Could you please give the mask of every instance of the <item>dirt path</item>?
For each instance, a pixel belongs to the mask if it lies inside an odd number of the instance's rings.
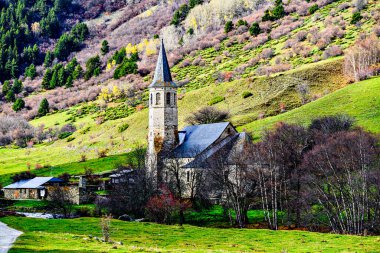
[[[15,241],[15,240],[23,233],[19,231],[11,228],[9,227],[5,224],[1,222],[0,223],[0,253],[7,253],[8,251],[12,246]]]

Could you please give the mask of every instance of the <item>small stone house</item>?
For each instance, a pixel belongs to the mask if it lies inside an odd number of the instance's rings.
[[[2,189],[4,193],[4,198],[11,200],[49,200],[49,192],[52,188],[57,186],[62,187],[69,191],[72,198],[72,203],[79,204],[84,202],[86,198],[86,195],[84,191],[76,185],[66,185],[64,181],[61,179],[53,177],[36,177],[32,179],[21,180],[10,185],[6,186]]]

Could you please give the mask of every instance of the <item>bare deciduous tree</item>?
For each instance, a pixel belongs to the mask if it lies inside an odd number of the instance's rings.
[[[73,193],[70,189],[69,187],[63,186],[54,186],[49,189],[48,195],[49,203],[49,207],[51,211],[57,214],[61,214],[66,218],[70,217],[71,216],[73,211],[74,197],[75,197]]]
[[[334,232],[354,234],[363,234],[366,229],[370,229],[373,222],[374,204],[373,200],[378,200],[378,194],[379,190],[378,185],[372,185],[370,179],[370,174],[378,170],[378,161],[379,151],[377,145],[377,140],[369,134],[362,131],[354,132],[339,132],[333,135],[324,143],[316,146],[311,152],[306,155],[305,160],[304,167],[309,170],[308,184],[313,191],[318,202],[323,208],[323,210],[329,220],[329,224]],[[371,195],[376,192],[376,198],[371,200]],[[379,205],[376,202],[375,207]]]
[[[112,215],[105,215],[104,217],[103,215],[100,221],[102,232],[103,238],[105,242],[109,242],[110,240],[111,225]]]
[[[374,65],[380,62],[380,40],[374,35],[363,39],[359,39],[356,43],[345,52],[345,72],[348,76],[353,78],[356,82],[364,79],[374,74],[375,69]]]
[[[219,110],[216,108],[209,106],[210,107],[205,107],[200,109],[199,111],[195,112],[186,119],[186,122],[192,125],[203,124],[215,123],[220,122],[227,120],[230,116],[228,112],[227,111]]]
[[[251,153],[252,151],[249,143],[244,143],[242,150],[234,149],[230,152],[227,148],[224,152],[221,152],[209,160],[208,165],[209,169],[207,169],[209,181],[212,185],[213,193],[215,195],[219,193],[221,198],[226,201],[226,206],[233,209],[235,213],[235,224],[241,228],[245,227],[248,222],[248,210],[253,201],[256,196],[257,179],[255,175],[255,170],[252,164]]]

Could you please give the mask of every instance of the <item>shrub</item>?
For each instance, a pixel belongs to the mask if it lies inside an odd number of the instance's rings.
[[[249,29],[250,34],[253,36],[258,36],[256,35],[260,34],[261,30],[259,25],[256,21],[255,23],[253,23],[251,27]]]
[[[355,24],[359,22],[362,18],[361,13],[358,11],[357,11],[353,13],[352,18],[350,23],[353,24]]]
[[[107,40],[103,40],[101,48],[101,53],[102,55],[106,55],[109,51],[109,44]]]
[[[15,102],[12,107],[13,110],[17,112],[24,108],[25,107],[25,103],[23,99],[19,98],[15,101]]]
[[[341,50],[340,46],[334,45],[330,47],[329,47],[325,50],[323,54],[323,58],[326,59],[332,57],[339,56],[337,55],[342,55],[343,53],[342,48]]]
[[[64,139],[72,135],[74,133],[70,132],[63,132],[59,134],[58,137],[60,139]]]
[[[239,19],[236,25],[237,27],[244,26],[248,27],[248,24],[246,20],[244,20],[240,19],[240,21]]]
[[[102,149],[97,151],[98,157],[98,158],[102,158],[107,157],[108,149]]]
[[[97,56],[90,58],[86,63],[86,71],[84,76],[86,81],[87,80],[88,80],[93,76],[97,74],[99,74],[101,65],[100,58],[98,55]]]
[[[213,107],[209,106],[210,107],[205,107],[200,109],[199,111],[195,112],[187,118],[186,117],[186,122],[192,125],[204,124],[208,124],[213,123],[222,122],[226,120],[230,117],[229,113],[226,111],[219,110]]]
[[[244,91],[242,94],[242,98],[245,98],[243,99],[250,97],[254,95],[252,93],[248,91]]]
[[[87,160],[87,156],[85,154],[81,154],[81,156],[79,162],[86,162]]]
[[[29,171],[25,171],[27,172],[22,172],[14,175],[14,176],[11,177],[13,182],[17,182],[21,180],[31,179],[36,177],[37,176]]]
[[[310,15],[316,12],[319,8],[317,4],[315,4],[311,6],[308,11]]]
[[[234,26],[232,21],[227,21],[224,28],[225,33],[229,33],[231,30],[232,32],[232,30]]]
[[[189,206],[185,203],[181,203],[181,201],[175,197],[173,193],[166,187],[161,187],[159,190],[160,194],[157,195],[150,198],[146,206],[146,215],[150,220],[155,222],[168,224],[172,224],[176,215],[181,211],[186,210]]]
[[[209,101],[208,105],[210,105],[210,106],[221,102],[225,100],[225,97],[221,96],[217,96],[213,98]]]
[[[118,127],[118,132],[121,133],[128,129],[129,128],[129,124],[125,123],[121,125]]]

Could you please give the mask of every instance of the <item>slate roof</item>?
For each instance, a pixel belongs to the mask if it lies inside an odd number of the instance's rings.
[[[52,177],[37,177],[35,178],[26,180],[22,180],[14,183],[3,188],[4,189],[36,189],[43,188],[42,184],[43,185],[46,183],[60,183],[64,181],[60,179]]]
[[[208,149],[203,153],[198,155],[194,160],[187,164],[182,167],[185,168],[206,168],[209,164],[213,162],[213,158],[219,159],[223,159],[224,161],[228,163],[231,157],[231,153],[233,150],[240,154],[239,152],[241,152],[245,141],[249,141],[248,135],[244,132],[240,133],[237,133],[233,135],[228,136],[218,143]],[[215,157],[219,155],[221,157]],[[230,161],[232,164],[234,163]]]
[[[163,40],[161,40],[161,44],[159,54],[155,71],[154,78],[151,84],[150,84],[149,88],[158,87],[170,87],[177,88],[177,85],[173,82],[167,57]]]
[[[179,133],[180,144],[173,150],[173,156],[177,158],[192,158],[199,154],[212,145],[221,135],[230,123],[228,122],[220,122],[222,123],[205,124],[188,126],[181,130]]]

